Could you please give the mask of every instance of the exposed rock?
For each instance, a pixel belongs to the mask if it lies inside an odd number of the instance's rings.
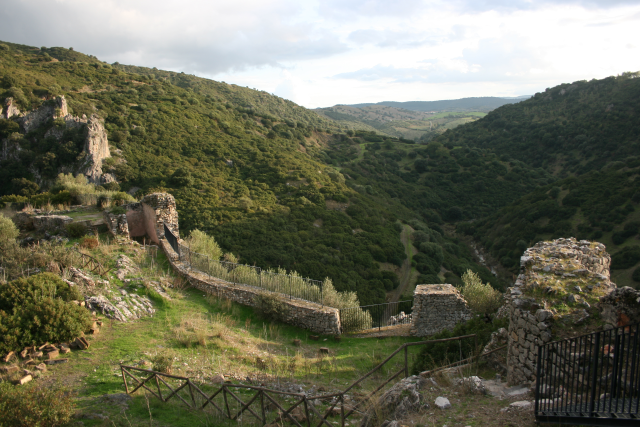
[[[447,398],[443,397],[437,397],[435,401],[435,405],[440,409],[446,409],[451,408],[451,404],[449,400]]]
[[[486,394],[487,392],[484,385],[483,381],[479,377],[475,376],[471,376],[469,377],[459,378],[455,380],[455,384],[462,387],[469,392],[475,394]]]
[[[4,108],[0,108],[0,118],[8,119],[15,116],[19,116],[20,112],[15,101],[11,96],[5,100]]]
[[[516,401],[518,402],[514,402],[509,405],[510,408],[521,409],[526,409],[532,406],[532,402],[530,401]]]
[[[91,182],[98,184],[102,183],[102,161],[110,156],[107,134],[100,118],[96,115],[92,115],[87,122],[87,134],[84,147],[85,158],[85,162],[82,168],[84,173]]]
[[[91,310],[99,312],[103,314],[107,317],[124,322],[126,322],[128,319],[122,312],[105,297],[102,295],[95,296],[87,297],[85,299],[86,306]]]
[[[615,290],[600,299],[598,305],[601,311],[602,318],[608,327],[614,327],[625,326],[631,323],[640,322],[640,291],[629,287],[622,287]]]
[[[136,273],[140,271],[139,269],[131,259],[125,255],[121,254],[116,261],[116,268],[117,266],[116,276],[119,280],[123,281],[127,275]]]
[[[426,381],[417,376],[411,376],[400,381],[382,395],[378,400],[376,404],[365,413],[360,425],[362,427],[369,427],[381,424],[381,420],[399,420],[405,418],[411,414],[429,408],[428,403],[424,401],[423,397],[418,391],[426,386]]]

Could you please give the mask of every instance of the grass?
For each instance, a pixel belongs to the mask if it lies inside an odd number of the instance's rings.
[[[123,411],[118,405],[106,405],[101,398],[105,395],[125,392],[120,372],[120,364],[150,368],[152,359],[159,355],[173,359],[173,374],[190,377],[204,388],[216,374],[222,374],[234,383],[247,383],[247,377],[255,384],[277,385],[298,384],[308,390],[314,386],[327,392],[344,390],[351,383],[370,370],[406,341],[416,341],[408,337],[358,338],[345,336],[339,341],[327,335],[314,342],[309,331],[285,324],[267,322],[257,316],[251,308],[224,300],[218,300],[195,289],[166,289],[172,300],[165,300],[143,283],[153,281],[178,284],[162,251],[152,258],[141,246],[115,244],[105,235],[99,235],[100,246],[86,251],[106,266],[114,267],[119,254],[125,254],[137,264],[139,271],[130,276],[144,276],[144,282],[132,282],[123,289],[147,295],[154,301],[155,315],[124,323],[105,319],[99,335],[89,336],[90,349],[69,353],[69,363],[52,367],[37,380],[47,384],[61,382],[76,392],[79,412],[88,416],[99,414],[107,416],[114,425],[229,425],[233,424],[208,411],[190,411],[180,401],[164,403],[139,391],[133,397],[128,409]],[[355,393],[363,393],[376,387],[380,381],[403,367],[403,355],[399,354],[383,369],[355,389]],[[123,286],[122,282],[113,277],[115,267],[107,278],[112,286]],[[103,425],[101,419],[82,419],[86,426]],[[420,348],[411,346],[409,363],[413,362]],[[328,347],[328,355],[320,355],[319,347]],[[293,343],[295,339],[301,340],[299,347]]]

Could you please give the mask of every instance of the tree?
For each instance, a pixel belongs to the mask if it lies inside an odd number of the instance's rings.
[[[15,242],[15,239],[19,236],[19,232],[16,226],[11,219],[4,216],[0,213],[0,247],[4,247],[8,244]]]

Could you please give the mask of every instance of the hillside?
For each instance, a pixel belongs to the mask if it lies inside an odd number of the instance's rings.
[[[377,131],[382,134],[410,140],[425,142],[430,140],[446,131],[459,125],[471,122],[483,117],[486,113],[476,111],[470,112],[459,112],[415,111],[389,106],[375,104],[358,107],[342,105],[314,110],[319,114],[336,122],[340,125],[349,129],[369,131]]]
[[[501,154],[500,158],[514,165],[526,160],[528,166],[540,168],[561,179],[537,189],[481,221],[458,224],[458,231],[474,236],[503,265],[515,273],[522,250],[539,241],[566,236],[602,241],[613,256],[612,278],[620,286],[638,286],[640,280],[637,206],[640,201],[639,171],[640,162],[637,156],[639,149],[638,118],[640,83],[636,73],[626,73],[618,77],[560,85],[519,104],[500,107],[472,125],[458,128],[437,139],[444,144],[488,149]],[[520,176],[525,168],[516,168]]]
[[[517,103],[529,97],[527,96],[512,98],[486,97],[473,97],[454,100],[426,101],[413,101],[403,102],[385,101],[377,103],[365,103],[348,105],[351,107],[359,108],[371,106],[383,106],[399,108],[419,112],[431,112],[450,111],[454,112],[473,111],[477,111],[488,112],[501,106],[508,104]]]
[[[332,278],[338,290],[356,290],[363,305],[381,301],[399,284],[400,268],[407,255],[399,237],[405,221],[423,221],[425,215],[384,192],[362,191],[362,180],[339,173],[342,141],[350,141],[356,151],[360,140],[353,132],[342,133],[339,126],[309,110],[266,93],[178,73],[109,63],[64,48],[40,49],[3,42],[0,52],[1,100],[12,98],[19,111],[38,111],[64,94],[70,115],[45,123],[29,133],[19,125],[19,115],[0,120],[0,139],[17,154],[3,157],[0,169],[0,194],[11,195],[3,201],[29,200],[32,204],[79,202],[54,185],[57,174],[70,172],[70,166],[81,153],[80,148],[84,135],[80,130],[71,134],[67,124],[72,117],[93,116],[104,121],[111,157],[101,161],[104,174],[113,174],[118,182],[103,182],[104,191],[122,191],[138,197],[156,191],[168,191],[176,197],[181,231],[185,236],[196,227],[214,236],[225,251],[237,255],[241,262],[268,268],[285,268],[314,279]],[[458,264],[456,272],[468,267],[481,271],[469,253],[459,259],[455,254],[464,248],[457,240],[441,237],[433,241],[438,254],[448,254],[449,269]],[[430,281],[445,281],[440,258],[435,258]],[[372,133],[367,136],[395,146],[405,146],[407,141]],[[54,132],[60,139],[50,139]]]

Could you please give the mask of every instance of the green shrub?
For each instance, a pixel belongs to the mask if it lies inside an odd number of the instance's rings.
[[[126,214],[126,209],[120,206],[116,206],[110,210],[110,213],[116,215]]]
[[[72,340],[88,329],[91,324],[91,316],[88,310],[69,301],[81,299],[81,295],[76,288],[68,285],[57,276],[51,273],[43,273],[27,278],[21,278],[0,286],[0,353],[16,350],[31,345],[39,345],[45,342],[59,342]]]
[[[197,229],[194,229],[186,240],[187,244],[192,251],[208,256],[214,260],[219,260],[222,255],[222,251],[220,247],[212,236],[209,236],[205,233]]]
[[[10,243],[15,241],[19,234],[19,232],[16,226],[11,219],[4,216],[5,215],[0,214],[0,248]]]
[[[66,227],[67,233],[70,238],[80,238],[86,235],[87,231],[87,226],[83,223],[75,223],[71,223],[66,225]]]
[[[470,309],[476,314],[489,314],[498,310],[503,302],[502,294],[493,288],[489,283],[483,284],[479,276],[470,270],[468,270],[462,275],[463,286],[461,292],[467,302]]]
[[[173,359],[170,355],[159,354],[152,358],[151,361],[153,365],[152,368],[155,372],[156,371],[169,374],[172,372],[173,363]]]
[[[47,386],[39,386],[33,383],[25,386],[16,387],[8,383],[0,383],[0,412],[2,416],[0,420],[0,427],[55,427],[64,425],[70,421],[72,416],[75,412],[75,404],[72,394],[67,390],[63,388]]]
[[[471,356],[482,350],[486,344],[490,341],[491,334],[500,328],[508,326],[508,319],[496,319],[487,323],[483,317],[476,317],[466,322],[460,323],[454,327],[453,331],[445,330],[430,337],[431,340],[443,339],[473,334],[477,334],[477,348],[474,347],[474,337],[459,340],[429,344],[425,344],[418,356],[412,368],[412,372],[415,374],[449,364]]]

